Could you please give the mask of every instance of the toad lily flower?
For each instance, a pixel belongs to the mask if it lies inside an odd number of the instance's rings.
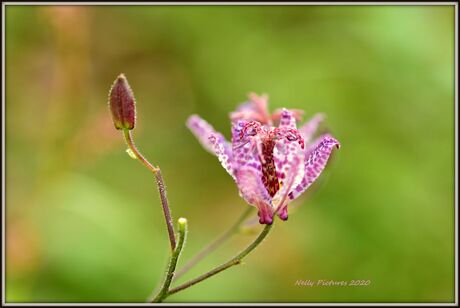
[[[275,213],[281,220],[287,220],[288,216],[287,207],[288,203],[299,196],[316,180],[323,170],[334,147],[340,148],[339,142],[327,133],[313,140],[313,137],[324,116],[319,113],[297,130],[296,120],[300,120],[302,112],[298,110],[281,109],[270,115],[267,108],[267,97],[250,94],[249,101],[239,106],[237,110],[229,115],[232,121],[232,136],[231,143],[226,141],[225,137],[204,120],[197,115],[191,115],[187,121],[187,125],[206,150],[217,156],[222,165],[235,181],[243,198],[250,204],[258,208],[259,223],[264,224],[272,224]]]

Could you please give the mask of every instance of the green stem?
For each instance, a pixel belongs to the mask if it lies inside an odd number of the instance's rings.
[[[242,259],[255,249],[264,239],[268,234],[272,227],[272,225],[266,225],[262,231],[256,239],[245,249],[236,256],[231,259],[225,263],[217,267],[206,273],[201,275],[196,278],[169,290],[165,295],[163,299],[173,294],[183,290],[192,286],[213,276],[233,266],[241,263]]]
[[[215,240],[204,248],[189,261],[179,270],[175,273],[174,280],[177,280],[208,255],[214,251],[238,231],[242,223],[248,216],[252,211],[252,207],[248,207],[231,227]]]
[[[184,218],[180,218],[178,221],[178,240],[177,245],[170,258],[170,259],[165,279],[160,290],[157,295],[153,298],[151,302],[156,303],[162,302],[168,295],[168,291],[173,279],[178,260],[179,260],[180,254],[183,248],[186,237],[187,229],[187,220]]]
[[[155,173],[159,171],[159,168],[152,165],[140,152],[137,148],[134,142],[132,137],[131,130],[125,129],[123,129],[124,137],[127,144],[130,149],[135,155],[138,160],[152,172]]]
[[[132,137],[131,130],[123,129],[124,137],[128,147],[138,160],[154,174],[156,182],[160,196],[163,211],[166,223],[168,234],[170,242],[171,249],[173,252],[176,246],[176,241],[174,233],[174,229],[171,215],[167,197],[166,196],[166,191],[163,179],[160,168],[152,165],[141,153],[137,148],[134,142]]]

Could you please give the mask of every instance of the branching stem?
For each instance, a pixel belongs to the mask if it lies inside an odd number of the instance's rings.
[[[266,225],[262,231],[259,235],[247,248],[242,251],[237,255],[225,263],[215,268],[210,271],[199,276],[187,282],[169,290],[165,295],[163,299],[173,294],[183,290],[192,286],[213,276],[235,265],[240,264],[244,257],[245,257],[257,247],[264,239],[268,234],[272,227],[272,225]]]
[[[177,264],[186,239],[187,229],[187,220],[181,217],[178,221],[178,241],[177,246],[171,255],[165,279],[160,290],[157,295],[153,298],[152,302],[160,302],[167,296],[169,288],[172,282]]]

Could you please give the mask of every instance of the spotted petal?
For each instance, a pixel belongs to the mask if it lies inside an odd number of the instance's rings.
[[[259,222],[263,224],[271,224],[273,220],[273,211],[271,203],[271,198],[262,180],[262,167],[260,159],[260,141],[257,136],[253,138],[243,138],[241,133],[243,129],[249,122],[241,120],[233,124],[232,129],[232,141],[234,172],[238,188],[242,197],[250,204],[258,208]]]
[[[287,109],[283,108],[281,112],[281,115],[279,125],[280,128],[296,129],[296,119],[292,111],[291,111]]]
[[[287,220],[288,217],[287,206],[290,200],[288,196],[292,189],[298,185],[301,181],[303,177],[304,167],[304,160],[302,155],[297,155],[299,156],[294,156],[292,160],[288,164],[288,169],[287,176],[283,182],[283,184],[280,189],[273,198],[272,204],[278,215],[282,220]]]
[[[206,150],[213,154],[215,154],[214,148],[214,144],[209,140],[210,135],[216,132],[213,127],[207,122],[203,119],[197,115],[193,115],[188,118],[186,125],[192,132]]]
[[[273,112],[271,117],[273,121],[274,125],[277,125],[280,121],[282,114],[285,109],[286,108],[278,108]],[[297,121],[302,121],[302,116],[303,118],[304,111],[299,109],[288,109],[292,114],[296,120]]]
[[[241,138],[241,132],[243,128],[248,122],[241,120],[232,124],[232,148],[234,168],[235,170],[246,167],[253,169],[258,176],[262,177],[262,168],[261,163],[259,159],[258,152],[259,151],[258,146],[259,142],[255,139],[251,139]]]
[[[326,116],[322,113],[317,113],[319,114],[314,115],[311,119],[299,128],[299,131],[304,139],[305,143],[309,143],[312,141],[313,137],[317,130],[320,124],[324,121],[325,117]]]
[[[276,168],[277,172],[277,176],[282,182],[290,172],[290,164],[294,159],[295,157],[300,156],[303,164],[303,153],[302,147],[298,140],[291,141],[287,138],[280,138],[276,143],[273,154]],[[283,109],[280,121],[279,128],[282,129],[296,129],[296,121],[293,113],[287,109]],[[302,170],[299,170],[300,177],[295,180],[294,185],[297,186],[301,181],[303,176],[303,167],[301,167]]]
[[[232,163],[233,157],[230,143],[226,141],[223,135],[215,131],[213,127],[208,123],[197,115],[191,115],[187,121],[187,125],[192,132],[197,138],[206,150],[213,154],[217,156],[222,165],[230,175],[234,178]]]
[[[299,185],[289,194],[289,198],[292,200],[296,198],[306,190],[319,176],[323,170],[334,147],[339,148],[340,145],[338,141],[329,135],[324,135],[320,140],[316,146],[309,152],[308,156],[305,161],[305,172],[304,177]]]
[[[273,221],[273,210],[271,204],[271,198],[266,189],[260,177],[254,169],[248,167],[239,169],[236,173],[236,179],[238,187],[239,187],[241,196],[250,204],[258,208],[259,222],[262,224],[271,224]]]
[[[231,145],[227,142],[222,134],[218,133],[212,133],[210,137],[209,136],[209,140],[213,145],[213,149],[219,160],[221,164],[228,173],[236,180],[234,175],[233,168],[233,154],[231,149]]]

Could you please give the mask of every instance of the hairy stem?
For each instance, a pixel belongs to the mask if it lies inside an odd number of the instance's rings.
[[[160,194],[161,201],[164,215],[167,227],[171,247],[172,251],[176,245],[176,239],[174,235],[174,229],[171,215],[167,197],[166,196],[166,190],[160,168],[159,170],[155,173],[155,177],[157,184],[158,190]]]
[[[176,240],[174,232],[174,228],[168,203],[168,200],[166,196],[166,191],[163,179],[160,168],[152,165],[140,152],[135,145],[132,137],[131,130],[123,129],[124,137],[128,147],[138,160],[154,174],[156,182],[160,196],[163,211],[165,219],[170,242],[171,250],[174,251],[176,246]]]
[[[178,260],[179,260],[180,254],[183,248],[186,237],[187,231],[187,220],[184,218],[180,218],[178,221],[178,239],[177,246],[171,255],[165,279],[160,290],[157,295],[153,298],[151,302],[157,303],[162,302],[164,298],[166,298],[168,291],[173,279]]]
[[[174,288],[170,289],[167,293],[164,298],[178,292],[190,287],[215,275],[235,265],[240,264],[244,257],[245,257],[257,247],[264,239],[268,234],[272,227],[272,225],[266,225],[262,231],[256,239],[245,249],[236,256],[231,259],[222,265],[218,266],[210,271]]]
[[[177,271],[174,277],[174,280],[177,280],[208,255],[214,251],[237,232],[239,228],[242,223],[248,216],[252,212],[252,207],[248,207],[231,227],[220,236],[211,243],[205,247],[184,265],[181,269]]]

